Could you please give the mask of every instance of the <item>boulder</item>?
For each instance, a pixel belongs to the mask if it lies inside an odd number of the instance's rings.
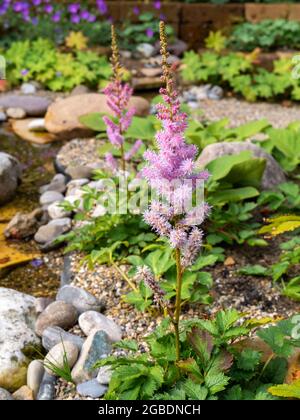
[[[35,327],[35,330],[38,336],[42,336],[45,329],[50,326],[58,326],[62,328],[70,328],[76,323],[78,316],[77,310],[71,305],[67,303],[61,301],[57,301],[52,303],[38,316]]]
[[[20,239],[24,239],[33,236],[37,231],[42,224],[46,222],[44,215],[44,211],[40,208],[38,208],[27,214],[18,212],[9,223],[6,227],[4,232],[5,238]]]
[[[14,391],[26,384],[27,367],[30,361],[28,357],[36,347],[40,347],[40,341],[34,331],[34,328],[37,316],[35,306],[35,298],[31,296],[6,288],[0,288],[0,386],[10,391]]]
[[[35,117],[44,116],[48,108],[52,101],[52,100],[46,97],[29,95],[24,95],[12,94],[8,93],[6,94],[2,94],[0,98],[0,107],[5,109],[12,108],[21,108],[25,111],[26,115]]]
[[[84,115],[95,112],[99,112],[111,115],[111,111],[106,102],[107,100],[104,94],[96,93],[87,93],[85,94],[72,96],[55,102],[49,107],[45,119],[45,126],[47,131],[60,137],[60,138],[69,139],[76,137],[82,137],[90,135],[94,131],[92,131],[79,122],[79,118]],[[149,104],[147,100],[141,97],[132,96],[128,107],[136,107],[136,115],[147,115],[149,111]]]
[[[279,184],[285,182],[286,178],[282,169],[273,157],[262,148],[250,142],[244,141],[246,142],[221,142],[212,144],[205,147],[201,153],[197,161],[197,166],[201,167],[205,167],[208,163],[217,158],[226,155],[230,155],[239,154],[244,151],[251,151],[254,157],[266,159],[266,166],[262,180],[261,189],[266,190],[271,189],[275,187]]]
[[[21,173],[22,173],[20,164],[18,160],[12,156],[4,152],[0,152],[0,205],[5,203],[12,199],[21,180]]]

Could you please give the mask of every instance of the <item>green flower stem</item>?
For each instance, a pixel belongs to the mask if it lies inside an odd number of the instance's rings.
[[[176,248],[176,265],[177,273],[176,292],[175,311],[173,324],[174,324],[175,333],[176,347],[176,361],[180,361],[180,347],[179,330],[179,326],[181,310],[181,300],[182,284],[182,280],[183,272],[181,264],[181,259],[180,250]]]

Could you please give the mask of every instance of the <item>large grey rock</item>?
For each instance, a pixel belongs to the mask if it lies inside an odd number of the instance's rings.
[[[206,146],[201,153],[197,161],[197,166],[201,167],[205,167],[208,163],[221,156],[239,154],[244,151],[251,151],[254,157],[266,159],[266,168],[262,180],[261,189],[266,190],[271,189],[275,187],[279,184],[285,182],[286,178],[282,169],[273,157],[268,153],[258,146],[249,142],[219,142],[221,143],[216,143]]]
[[[95,363],[101,359],[109,354],[111,350],[111,346],[107,334],[103,331],[96,331],[89,336],[86,340],[82,348],[79,358],[76,363],[72,370],[72,377],[75,383],[81,383],[96,377],[97,375],[97,371],[94,367]]]
[[[12,219],[6,227],[4,233],[7,238],[19,239],[23,239],[28,238],[34,235],[37,231],[40,226],[47,222],[45,215],[45,213],[42,208],[38,208],[29,213],[22,213],[18,212]]]
[[[52,366],[54,365],[58,368],[63,369],[66,362],[71,369],[77,360],[79,351],[76,345],[68,341],[64,341],[55,345],[47,354],[44,360],[44,367],[47,373],[55,376],[55,372],[53,372]]]
[[[38,335],[41,336],[46,328],[50,326],[58,326],[62,328],[70,328],[76,323],[78,316],[77,310],[71,305],[67,303],[61,301],[57,301],[50,304],[39,316],[36,321],[35,330]]]
[[[37,232],[34,237],[35,241],[39,243],[44,244],[51,242],[52,242],[64,233],[68,232],[71,228],[72,226],[72,222],[70,218],[64,218],[60,219],[55,219],[50,221],[47,225],[41,226]]]
[[[48,108],[52,101],[49,98],[45,97],[29,95],[21,95],[6,93],[8,94],[2,94],[0,98],[0,107],[7,109],[8,108],[21,108],[25,111],[27,116],[34,116],[32,117],[44,116]]]
[[[17,187],[21,180],[22,173],[20,164],[17,159],[10,155],[4,152],[0,152],[0,205],[5,203],[12,199],[16,191]]]
[[[53,327],[51,326],[46,328],[43,332],[42,339],[42,344],[44,348],[48,351],[49,351],[56,345],[62,342],[63,342],[67,341],[72,343],[77,346],[77,347],[80,351],[82,347],[85,340],[81,337],[74,334],[69,333],[63,330],[62,328],[55,326]]]
[[[120,341],[122,338],[122,333],[121,329],[114,321],[95,311],[87,311],[79,316],[78,322],[80,327],[84,334],[88,336],[94,331],[105,331],[111,341],[114,342]]]
[[[27,374],[27,385],[32,391],[35,399],[37,395],[42,381],[45,370],[44,371],[43,361],[41,360],[34,360],[29,364]]]
[[[0,387],[13,391],[26,384],[26,379],[27,367],[30,361],[26,354],[31,353],[33,348],[40,346],[40,341],[34,331],[34,327],[37,316],[35,306],[35,298],[31,296],[9,289],[0,287]]]
[[[87,397],[95,398],[99,398],[105,394],[107,390],[107,386],[98,383],[97,379],[93,379],[88,381],[81,383],[77,385],[76,389],[79,395]]]
[[[38,394],[36,399],[39,400],[53,400],[55,396],[55,385],[57,380],[55,376],[51,375],[49,375],[46,371],[45,373],[42,380]]]
[[[74,286],[66,285],[60,289],[57,295],[56,300],[66,302],[72,304],[77,310],[79,314],[86,312],[91,310],[100,312],[104,306],[97,298],[88,292],[81,288]]]
[[[43,193],[40,198],[40,204],[44,206],[47,205],[49,205],[54,202],[60,202],[64,200],[64,196],[59,192],[51,190]]]
[[[0,401],[9,400],[14,400],[14,399],[10,393],[11,392],[9,392],[5,389],[4,388],[0,388]]]

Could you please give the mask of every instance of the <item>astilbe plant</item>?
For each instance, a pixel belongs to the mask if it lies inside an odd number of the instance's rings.
[[[113,114],[114,118],[110,118],[104,115],[103,119],[106,125],[108,138],[112,145],[120,149],[121,155],[121,168],[124,172],[126,168],[126,161],[129,161],[137,152],[142,144],[141,140],[137,140],[129,152],[125,153],[124,145],[125,141],[125,134],[131,124],[133,116],[136,112],[134,107],[128,108],[129,102],[132,96],[133,91],[129,84],[125,83],[122,83],[122,69],[120,63],[120,58],[115,29],[112,24],[111,34],[112,42],[112,54],[111,61],[113,72],[113,79],[104,90],[104,92],[107,97],[107,103]],[[114,171],[118,169],[118,164],[117,162],[111,153],[106,153],[106,162],[109,168]]]
[[[162,237],[167,238],[175,253],[177,274],[176,291],[176,299],[174,309],[167,308],[174,327],[176,339],[176,349],[177,361],[180,357],[179,326],[181,308],[181,300],[182,280],[184,272],[195,260],[201,248],[203,232],[198,227],[204,220],[209,211],[209,207],[205,202],[193,207],[186,205],[193,201],[193,196],[199,184],[204,182],[209,176],[207,171],[197,171],[195,161],[197,150],[196,146],[186,144],[184,134],[187,124],[187,115],[181,112],[178,94],[174,87],[174,81],[171,68],[168,62],[167,42],[165,32],[165,24],[160,22],[160,36],[164,87],[160,90],[164,103],[158,105],[158,117],[162,123],[162,129],[157,133],[156,138],[158,152],[148,151],[143,154],[147,162],[141,174],[158,194],[160,199],[152,200],[149,208],[144,214],[145,221]],[[164,306],[163,292],[159,287],[149,269],[141,266],[138,271],[139,275],[153,291],[156,301]]]

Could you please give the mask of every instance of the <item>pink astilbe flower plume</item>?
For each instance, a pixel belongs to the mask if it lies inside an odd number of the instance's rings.
[[[103,120],[107,129],[107,135],[110,142],[115,146],[120,149],[121,153],[122,170],[125,171],[125,161],[131,159],[137,151],[139,147],[134,145],[131,153],[127,154],[127,160],[124,151],[124,140],[125,142],[124,134],[128,129],[132,122],[132,119],[136,111],[134,107],[128,109],[129,104],[133,91],[129,84],[125,83],[122,83],[121,77],[122,69],[119,58],[119,53],[115,29],[113,24],[111,28],[112,48],[112,55],[111,60],[113,72],[113,79],[106,87],[103,91],[107,98],[107,103],[113,114],[114,120],[104,115]],[[110,156],[107,161],[111,161]]]
[[[187,115],[180,110],[180,103],[177,92],[174,87],[174,82],[171,69],[168,63],[168,55],[164,24],[160,22],[160,30],[161,50],[163,73],[163,81],[165,85],[160,91],[164,102],[157,106],[157,117],[162,123],[162,128],[156,135],[158,152],[148,151],[143,155],[148,164],[143,169],[141,174],[160,195],[161,202],[153,202],[149,209],[144,214],[145,221],[160,235],[168,238],[170,245],[179,252],[182,268],[186,268],[193,263],[199,252],[202,242],[202,232],[197,226],[203,222],[210,209],[205,202],[193,207],[193,195],[197,188],[203,186],[203,182],[208,179],[209,175],[207,171],[197,172],[195,162],[197,154],[197,147],[186,143],[184,133],[187,127]],[[163,202],[168,201],[167,207]],[[167,208],[167,212],[162,209]]]

